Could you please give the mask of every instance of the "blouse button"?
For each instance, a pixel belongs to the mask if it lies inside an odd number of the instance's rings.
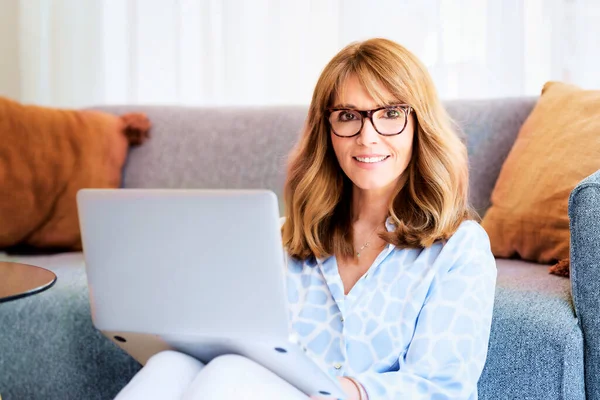
[[[341,365],[340,363],[336,363],[335,365],[334,363],[334,368],[337,370],[341,369]]]
[[[340,318],[341,323],[342,322],[344,322],[344,318],[342,315]]]

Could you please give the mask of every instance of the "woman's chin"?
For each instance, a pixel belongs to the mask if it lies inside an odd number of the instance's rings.
[[[367,191],[382,191],[390,187],[390,183],[374,182],[368,182],[357,180],[353,181],[353,183],[356,188],[360,190]]]

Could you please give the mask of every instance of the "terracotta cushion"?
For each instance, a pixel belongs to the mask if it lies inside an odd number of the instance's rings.
[[[544,87],[538,102],[521,128],[513,147],[504,163],[491,197],[491,206],[483,218],[482,224],[489,235],[494,255],[503,258],[519,258],[540,263],[553,263],[569,257],[569,232],[568,201],[570,193],[580,181],[600,168],[600,91],[585,91],[573,85],[557,82],[547,82]]]
[[[80,249],[81,245],[76,204],[76,192],[82,188],[118,188],[121,184],[121,173],[130,144],[142,144],[151,125],[144,114],[128,114],[121,117],[97,111],[67,110],[25,105],[0,97],[0,203],[0,248],[25,247],[41,248]]]

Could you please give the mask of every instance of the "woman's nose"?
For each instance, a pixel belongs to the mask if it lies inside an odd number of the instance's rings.
[[[364,145],[365,144],[371,144],[379,142],[379,135],[373,126],[372,122],[369,118],[365,118],[364,124],[358,137],[359,142]]]

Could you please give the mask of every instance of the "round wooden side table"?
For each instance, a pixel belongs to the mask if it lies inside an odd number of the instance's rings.
[[[56,275],[52,271],[36,266],[14,262],[0,262],[0,303],[18,299],[42,292],[53,286],[57,279]]]

